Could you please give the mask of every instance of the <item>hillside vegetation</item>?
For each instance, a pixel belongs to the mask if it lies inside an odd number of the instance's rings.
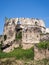
[[[26,50],[19,48],[14,49],[12,52],[7,53],[1,52],[0,53],[0,58],[6,58],[15,57],[17,59],[32,59],[33,61],[34,57],[34,49],[32,48]]]

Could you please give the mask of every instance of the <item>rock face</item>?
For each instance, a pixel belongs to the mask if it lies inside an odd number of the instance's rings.
[[[41,60],[45,58],[45,51],[43,50],[39,50],[34,44],[34,60]],[[49,56],[49,50],[47,48],[46,50],[46,57],[48,60]]]
[[[9,19],[6,19],[4,27],[3,36],[4,34],[3,38],[4,36],[3,45],[4,49],[2,50],[6,52],[9,50],[10,51],[14,49],[14,48],[20,46],[18,45],[22,44],[23,48],[26,49],[32,47],[34,43],[39,43],[41,39],[41,34],[46,34],[46,30],[45,25],[43,20],[36,19],[32,18],[13,18]],[[7,48],[5,48],[6,44],[7,46]],[[21,33],[21,34],[18,33],[22,32]],[[21,40],[21,43],[19,41]],[[9,48],[8,46],[9,44]],[[18,35],[19,35],[19,36],[18,37]],[[44,37],[44,36],[43,35],[43,37]]]

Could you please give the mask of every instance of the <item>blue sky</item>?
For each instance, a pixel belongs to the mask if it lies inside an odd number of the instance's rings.
[[[45,21],[46,27],[49,27],[49,0],[0,0],[0,34],[3,34],[3,30],[5,21],[4,22],[5,18],[5,17],[10,18],[16,17],[14,18],[19,17],[23,17],[36,18],[43,19]]]

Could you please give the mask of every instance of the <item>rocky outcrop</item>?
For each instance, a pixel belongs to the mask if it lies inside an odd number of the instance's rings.
[[[44,35],[46,32],[46,30],[45,25],[43,20],[32,18],[13,18],[9,19],[6,19],[5,21],[3,35],[3,39],[4,37],[3,42],[3,48],[5,46],[6,48],[6,45],[11,45],[2,51],[8,52],[14,49],[14,47],[18,47],[20,43],[19,41],[21,40],[21,43],[24,49],[26,49],[32,47],[34,43],[38,43],[42,40],[41,39],[43,40],[43,38],[45,39],[46,38],[47,39],[48,38],[49,40],[49,37],[46,36],[48,36],[47,33],[44,38]],[[21,31],[21,34],[18,33]],[[41,34],[42,32],[43,36]],[[22,37],[21,39],[19,38]],[[18,37],[18,35],[19,35],[19,36]],[[19,39],[19,40],[18,41],[18,39]],[[14,42],[14,40],[15,40],[15,41]]]
[[[47,65],[49,65],[49,60],[48,58],[46,62],[44,61],[46,60],[42,60],[36,61],[38,60],[34,61],[36,60],[18,60],[14,58],[3,58],[5,59],[0,59],[0,65],[45,65],[45,62],[46,64]]]

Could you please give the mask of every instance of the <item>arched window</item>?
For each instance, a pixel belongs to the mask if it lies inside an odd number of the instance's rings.
[[[4,35],[4,41],[7,39],[7,35]]]
[[[37,21],[35,21],[35,25],[38,25]]]

